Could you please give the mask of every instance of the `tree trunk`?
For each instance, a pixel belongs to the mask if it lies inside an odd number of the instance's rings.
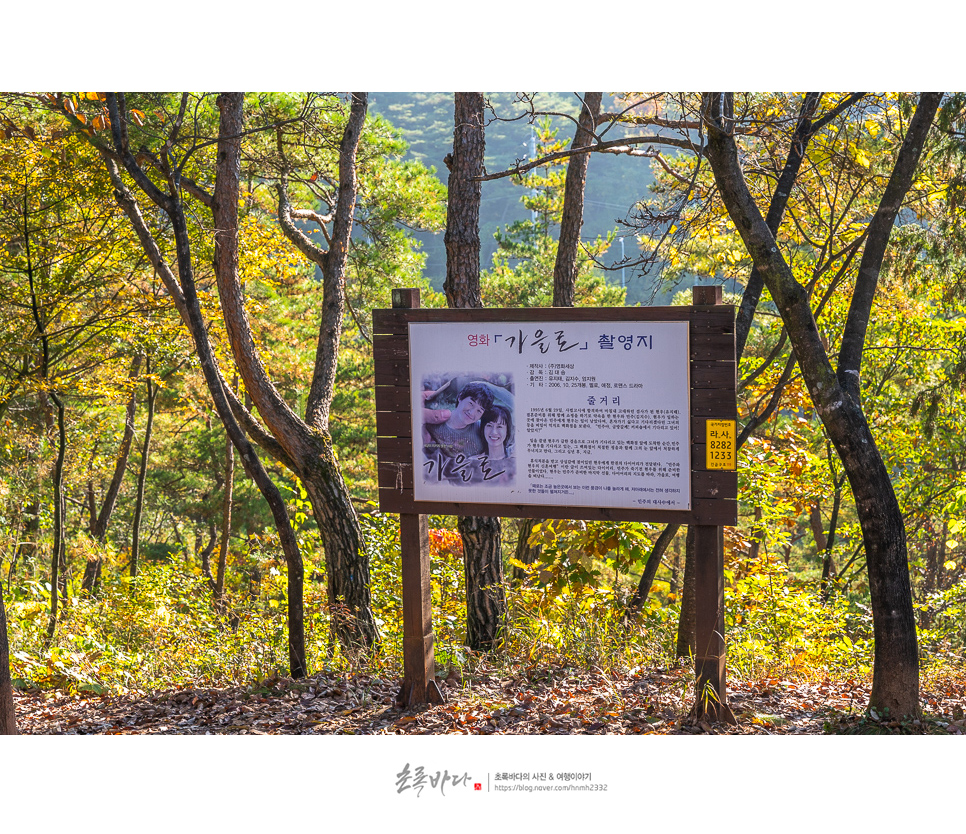
[[[0,735],[14,735],[18,734],[9,661],[9,647],[6,616],[2,588],[0,586]]]
[[[810,308],[808,294],[794,277],[750,193],[741,170],[731,120],[728,95],[706,93],[702,106],[708,133],[708,156],[721,197],[782,317],[817,413],[840,457],[854,495],[867,556],[875,642],[875,656],[870,707],[894,717],[919,716],[919,678],[918,649],[906,551],[905,528],[890,476],[875,444],[851,379],[844,375],[854,373],[857,383],[861,349],[877,278],[878,255],[867,250],[874,239],[883,248],[889,235],[870,235],[860,269],[843,340],[838,376],[832,368]],[[925,136],[938,108],[939,97],[923,93],[873,224],[879,229],[882,209],[897,213],[902,197],[908,191]]]
[[[676,538],[674,542],[674,554],[670,564],[669,592],[677,597],[679,590],[679,581],[682,569],[682,556],[680,539]]]
[[[124,431],[113,474],[99,513],[95,515],[94,494],[93,484],[89,483],[89,496],[91,516],[90,532],[93,539],[100,544],[104,542],[108,525],[114,510],[127,465],[134,435],[134,422],[136,407],[136,394],[133,388],[126,407]],[[81,588],[91,594],[96,594],[101,574],[103,561],[99,547],[94,556],[87,561]],[[140,354],[133,359],[129,373],[129,378],[132,382],[138,378],[142,358]]]
[[[502,557],[500,545],[501,538],[500,519],[492,517],[459,517],[458,528],[464,544],[464,560],[467,600],[467,645],[475,651],[488,651],[501,646],[506,618],[506,598],[505,594]]]
[[[937,591],[943,590],[946,583],[942,582],[943,565],[946,560],[946,541],[949,535],[948,530],[948,522],[944,520],[941,531],[937,532],[930,524],[931,535],[925,546],[925,569],[922,584],[920,588],[921,595],[925,597]],[[925,621],[925,612],[924,610],[921,615]]]
[[[340,144],[338,201],[333,216],[330,249],[322,251],[296,227],[283,180],[279,185],[279,220],[284,233],[310,259],[321,268],[323,276],[323,305],[312,381],[306,403],[305,421],[299,419],[276,389],[261,362],[247,318],[237,270],[237,179],[243,118],[241,94],[226,93],[219,96],[224,141],[219,143],[224,152],[218,172],[226,197],[220,197],[217,186],[214,207],[217,228],[231,233],[222,233],[216,269],[221,304],[236,366],[256,407],[280,449],[272,452],[300,478],[308,494],[325,548],[329,603],[333,630],[345,648],[370,650],[380,639],[371,606],[369,559],[358,518],[333,450],[329,424],[345,302],[345,273],[358,189],[356,157],[367,110],[367,94],[352,92],[349,118]]]
[[[246,470],[253,479],[272,509],[287,564],[287,588],[290,673],[294,679],[307,675],[304,635],[304,568],[301,554],[284,502],[278,489],[258,460],[253,448],[231,413],[219,373],[209,381],[209,389],[217,389],[220,396],[215,398],[215,403],[230,438],[241,453]],[[238,285],[238,215],[243,93],[226,93],[218,97],[220,113],[218,144],[218,160],[212,209],[215,226],[215,271],[220,292],[230,284]],[[196,299],[192,307],[198,310]],[[194,295],[193,281],[190,286]]]
[[[904,522],[891,482],[890,475],[875,445],[863,414],[856,408],[849,408],[848,412],[825,424],[840,453],[854,494],[867,557],[875,646],[872,693],[869,706],[894,717],[918,716],[919,712],[919,676],[918,647],[908,568]],[[834,433],[829,423],[835,423]]]
[[[682,584],[682,601],[678,627],[675,653],[676,657],[691,660],[695,657],[696,649],[696,626],[694,527],[689,524],[685,544],[685,559],[684,574]]]
[[[23,529],[16,546],[8,571],[7,582],[9,590],[11,586],[15,568],[19,561],[35,554],[37,547],[37,540],[40,528],[39,501],[31,500],[25,504],[22,512],[23,522]]]
[[[137,577],[139,563],[140,539],[140,531],[143,508],[146,478],[149,459],[157,392],[157,388],[150,379],[151,367],[150,358],[146,361],[147,385],[147,417],[142,447],[142,451],[137,483],[137,488],[133,522],[132,527],[132,542],[129,569],[131,578]]]
[[[65,522],[64,463],[66,452],[65,408],[62,401],[56,393],[51,392],[50,396],[55,405],[57,415],[58,449],[53,475],[54,515],[53,538],[51,561],[50,589],[50,612],[45,647],[49,648],[53,640],[58,618],[59,599],[65,586],[61,572],[66,560],[65,553],[66,545]]]
[[[826,538],[823,559],[823,568],[820,587],[823,601],[827,601],[831,594],[833,581],[838,573],[834,562],[833,555],[839,513],[841,505],[842,489],[845,477],[843,476],[834,480],[835,487],[828,534]]]
[[[763,512],[760,505],[754,506],[754,523],[751,532],[748,559],[750,563],[755,563],[758,559],[762,549],[762,544],[765,540],[766,530],[762,523]]]
[[[458,93],[454,102],[454,128],[453,151],[445,160],[450,172],[447,183],[448,191],[447,222],[444,240],[447,256],[446,276],[443,287],[450,308],[478,308],[483,306],[480,285],[480,247],[479,224],[481,196],[481,183],[472,178],[483,174],[485,145],[484,132],[484,97],[482,93]]]
[[[554,271],[553,307],[573,307],[578,269],[578,254],[583,217],[586,176],[590,152],[574,154],[569,158],[565,182],[563,208]],[[588,147],[593,143],[596,120],[600,113],[602,97],[602,92],[586,92],[584,96],[584,101],[579,118],[576,133],[571,145],[572,150]]]
[[[454,104],[454,129],[453,152],[445,161],[449,169],[447,223],[444,239],[447,255],[446,277],[444,287],[448,305],[455,308],[478,308],[483,306],[480,285],[480,247],[479,226],[481,183],[472,179],[484,171],[484,96],[478,92],[456,92]],[[467,606],[467,646],[476,651],[487,651],[497,646],[506,618],[506,602],[503,580],[501,520],[495,517],[462,517],[457,520],[464,552]]]
[[[810,506],[809,524],[815,541],[817,553],[823,553],[827,547],[827,538],[825,534],[820,502],[817,501]]]
[[[518,521],[518,536],[514,556],[515,560],[525,565],[533,565],[539,557],[541,549],[539,545],[530,546],[529,540],[535,525],[541,522],[537,519],[525,518]],[[512,576],[515,581],[522,582],[526,577],[526,573],[522,568],[514,566]]]
[[[379,639],[378,629],[372,615],[368,557],[361,561],[360,554],[366,554],[361,528],[346,485],[333,453],[330,436],[316,437],[321,452],[300,471],[300,477],[310,500],[324,546],[326,561],[327,595],[333,631],[343,648],[365,651],[376,645]],[[360,579],[359,574],[364,568],[364,576]]]
[[[215,581],[211,571],[211,566],[210,559],[217,543],[217,534],[215,521],[213,517],[208,517],[208,542],[202,547],[198,547],[202,539],[200,530],[196,531],[195,541],[196,543],[196,556],[200,560],[202,572],[208,580],[210,588],[214,589]]]
[[[626,613],[630,615],[638,613],[643,609],[664,554],[680,528],[678,523],[670,523],[664,529],[659,536],[646,563],[637,589],[633,597],[628,604]]]
[[[85,566],[84,575],[82,581],[82,590],[90,594],[96,594],[98,590],[103,563],[103,559],[99,551],[89,558]]]
[[[66,508],[64,492],[64,465],[66,450],[65,406],[62,400],[55,390],[46,391],[50,368],[50,347],[45,318],[36,289],[31,249],[31,239],[27,223],[27,195],[25,191],[24,196],[24,237],[32,316],[41,341],[41,353],[39,371],[40,379],[46,384],[41,388],[40,395],[47,422],[47,431],[51,429],[48,396],[55,406],[58,443],[53,475],[54,523],[50,578],[50,612],[45,645],[45,649],[51,646],[57,623],[59,597],[62,590],[66,590],[66,577],[59,574],[66,573],[65,520]]]

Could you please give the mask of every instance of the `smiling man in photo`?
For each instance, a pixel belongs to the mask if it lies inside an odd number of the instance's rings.
[[[480,435],[478,421],[493,403],[493,396],[487,386],[479,382],[473,382],[464,386],[458,394],[456,407],[450,412],[445,422],[434,423],[428,422],[424,423],[423,437],[426,454],[432,458],[437,452],[444,458],[455,458],[461,455],[466,459],[483,453],[485,449]]]

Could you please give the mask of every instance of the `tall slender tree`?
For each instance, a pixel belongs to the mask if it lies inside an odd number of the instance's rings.
[[[577,153],[581,149],[590,147],[595,139],[596,121],[601,111],[602,92],[585,92],[574,138],[571,144],[572,154],[568,160],[564,191],[564,197],[557,251],[554,269],[554,288],[553,307],[574,307],[579,266],[578,258],[581,232],[584,216],[584,199],[587,171],[591,153]]]
[[[134,423],[137,401],[136,393],[132,386],[125,412],[124,430],[115,463],[114,471],[102,501],[100,511],[96,511],[96,502],[93,478],[88,480],[88,501],[90,516],[90,532],[93,539],[100,543],[104,542],[110,520],[114,510],[126,470],[134,435]],[[97,550],[87,561],[81,587],[89,593],[95,593],[99,582],[103,563],[103,555],[101,550]],[[139,376],[142,357],[139,352],[132,361],[128,377],[133,383]]]
[[[137,482],[134,513],[132,523],[132,539],[130,556],[129,573],[132,578],[137,576],[139,568],[141,527],[144,503],[146,481],[152,438],[158,388],[151,376],[151,361],[149,357],[146,361],[146,385],[147,389],[146,408],[146,420],[142,439],[141,454]]]
[[[453,151],[445,160],[449,171],[447,225],[444,239],[447,255],[447,267],[444,288],[448,305],[455,308],[481,308],[479,219],[482,185],[476,178],[484,172],[485,130],[485,100],[482,92],[456,92],[454,102],[454,128]],[[499,646],[505,624],[506,608],[501,539],[502,526],[499,517],[459,517],[457,524],[463,543],[467,606],[467,644],[472,650],[485,651]]]
[[[272,433],[284,447],[290,463],[306,488],[325,545],[329,602],[336,631],[345,646],[372,647],[379,638],[371,607],[369,560],[359,521],[334,453],[329,426],[345,307],[345,277],[359,187],[357,157],[368,106],[367,93],[351,93],[349,112],[338,150],[338,187],[327,247],[318,245],[296,225],[301,213],[290,204],[287,171],[284,165],[276,184],[278,196],[278,217],[285,234],[305,256],[322,270],[323,302],[314,368],[303,420],[299,419],[276,391],[258,357],[241,300],[236,271],[233,281],[223,268],[218,274],[223,308],[237,365],[247,390]],[[241,101],[231,100],[231,112],[241,127]]]
[[[234,490],[234,447],[226,436],[224,463],[225,467],[224,486],[224,493],[222,497],[222,519],[219,551],[213,587],[213,593],[217,605],[221,605],[224,597],[227,562],[230,546],[232,526],[232,510]]]
[[[590,153],[579,153],[580,149],[589,148],[595,140],[595,132],[602,102],[602,92],[585,92],[571,149],[572,153],[567,162],[559,235],[553,273],[553,292],[552,307],[572,307],[575,303],[578,277],[580,270],[579,253],[584,216],[584,201]],[[540,522],[536,519],[524,519],[519,525],[515,559],[524,564],[531,564],[535,561],[539,547],[530,547],[529,540],[534,528]]]
[[[216,410],[239,453],[246,471],[260,490],[272,512],[288,571],[289,662],[292,677],[301,677],[307,673],[304,639],[302,558],[281,494],[262,464],[233,414],[228,391],[214,354],[199,300],[195,274],[195,265],[184,197],[186,186],[181,168],[168,148],[158,159],[163,186],[159,186],[146,172],[132,151],[128,126],[141,118],[129,112],[123,92],[105,95],[106,123],[110,131],[110,144],[94,141],[113,180],[117,201],[129,219],[146,255],[159,275],[193,338],[206,383]],[[174,240],[175,269],[170,266],[137,201],[122,177],[119,166],[130,176],[137,188],[167,215]],[[219,147],[218,174],[231,180],[232,172],[222,173],[238,161]],[[54,103],[77,130],[86,131],[85,124],[69,111],[61,98]],[[177,139],[182,125],[176,122],[167,136],[173,145]],[[181,100],[180,118],[184,118],[188,101],[187,93]],[[231,247],[232,242],[224,240],[233,230],[225,229],[219,243]],[[219,136],[218,142],[232,142],[237,136]],[[237,179],[235,175],[234,203],[238,202]]]
[[[867,556],[875,641],[875,656],[870,707],[893,716],[919,715],[919,668],[917,639],[910,587],[904,524],[888,471],[879,452],[861,404],[859,383],[865,335],[886,247],[903,199],[911,186],[926,139],[943,97],[938,93],[922,93],[876,211],[870,223],[836,369],[832,365],[815,320],[807,291],[797,280],[772,232],[756,205],[741,169],[732,94],[708,93],[702,97],[702,118],[707,131],[708,157],[723,202],[780,313],[815,408],[842,461],[854,495]]]
[[[823,94],[819,92],[806,92],[802,99],[794,131],[789,141],[785,160],[776,177],[766,216],[766,222],[773,235],[777,235],[810,142],[815,135],[843,112],[863,97],[864,93],[853,93],[844,97],[816,118],[817,112]],[[764,285],[760,270],[753,266],[744,287],[736,319],[736,362],[740,364],[761,297]],[[637,590],[628,607],[630,613],[642,607],[651,588],[662,558],[678,529],[678,525],[668,525],[656,541],[643,572]],[[681,612],[677,645],[678,657],[688,657],[693,654],[693,634],[688,636],[688,630],[693,628],[694,584],[688,576],[688,567],[694,564],[693,551],[687,550]],[[770,407],[750,419],[742,431],[737,443],[739,449],[756,428],[763,424],[774,411],[780,400],[780,395],[794,365],[790,360],[779,384],[769,401]],[[756,372],[761,373],[765,366],[759,366]],[[686,541],[693,543],[693,536]]]

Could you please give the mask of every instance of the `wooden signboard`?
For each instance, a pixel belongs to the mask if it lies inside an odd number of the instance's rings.
[[[385,512],[665,522],[688,524],[733,525],[737,523],[737,472],[708,466],[707,429],[708,421],[736,420],[734,310],[729,306],[704,305],[688,307],[620,308],[598,309],[576,308],[438,310],[403,308],[373,311],[373,335],[380,509]],[[425,444],[420,414],[414,414],[413,400],[421,394],[422,379],[411,379],[410,329],[426,323],[451,324],[456,334],[451,340],[438,339],[439,362],[430,368],[442,382],[450,371],[449,411],[465,381],[485,375],[450,357],[464,341],[467,322],[483,336],[519,339],[520,323],[530,325],[529,336],[542,324],[548,334],[580,324],[619,334],[621,325],[677,323],[686,329],[688,355],[682,371],[690,376],[690,388],[685,384],[685,414],[680,416],[690,458],[690,471],[685,474],[690,496],[690,509],[604,505],[592,495],[580,494],[563,504],[507,499],[483,503],[479,496],[490,488],[449,488],[449,498],[418,499],[416,464]],[[516,408],[513,417],[519,457],[525,451],[526,429],[533,413],[547,407],[571,408],[595,393],[625,391],[623,405],[605,410],[616,414],[654,411],[652,383],[634,352],[617,349],[613,357],[626,363],[615,370],[613,384],[635,379],[645,387],[633,393],[620,388],[542,389],[525,414]],[[538,349],[524,359],[526,365],[570,364],[575,352],[541,354]],[[487,357],[478,363],[499,373],[507,363]],[[623,450],[595,450],[596,459],[625,457]],[[559,424],[555,430],[541,432],[543,437],[567,435],[568,426]],[[517,379],[510,395],[522,400],[524,380]],[[631,443],[641,434],[632,430],[624,434]],[[584,405],[583,417],[595,407]],[[527,475],[518,468],[518,481]]]
[[[404,607],[407,703],[435,700],[425,514],[438,514],[680,523],[708,529],[699,537],[711,558],[710,574],[721,576],[720,528],[737,523],[737,475],[734,462],[734,428],[737,415],[733,307],[722,305],[720,287],[695,288],[693,307],[420,309],[417,290],[393,290],[393,308],[372,312],[380,510],[401,513],[405,598],[407,576],[413,597]],[[724,705],[723,578],[711,583],[713,618],[698,635],[698,672],[700,691],[716,690],[709,702]]]

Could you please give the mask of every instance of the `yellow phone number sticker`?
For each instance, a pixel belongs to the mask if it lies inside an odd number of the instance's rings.
[[[736,421],[730,420],[706,420],[706,468],[710,470],[736,470]]]

